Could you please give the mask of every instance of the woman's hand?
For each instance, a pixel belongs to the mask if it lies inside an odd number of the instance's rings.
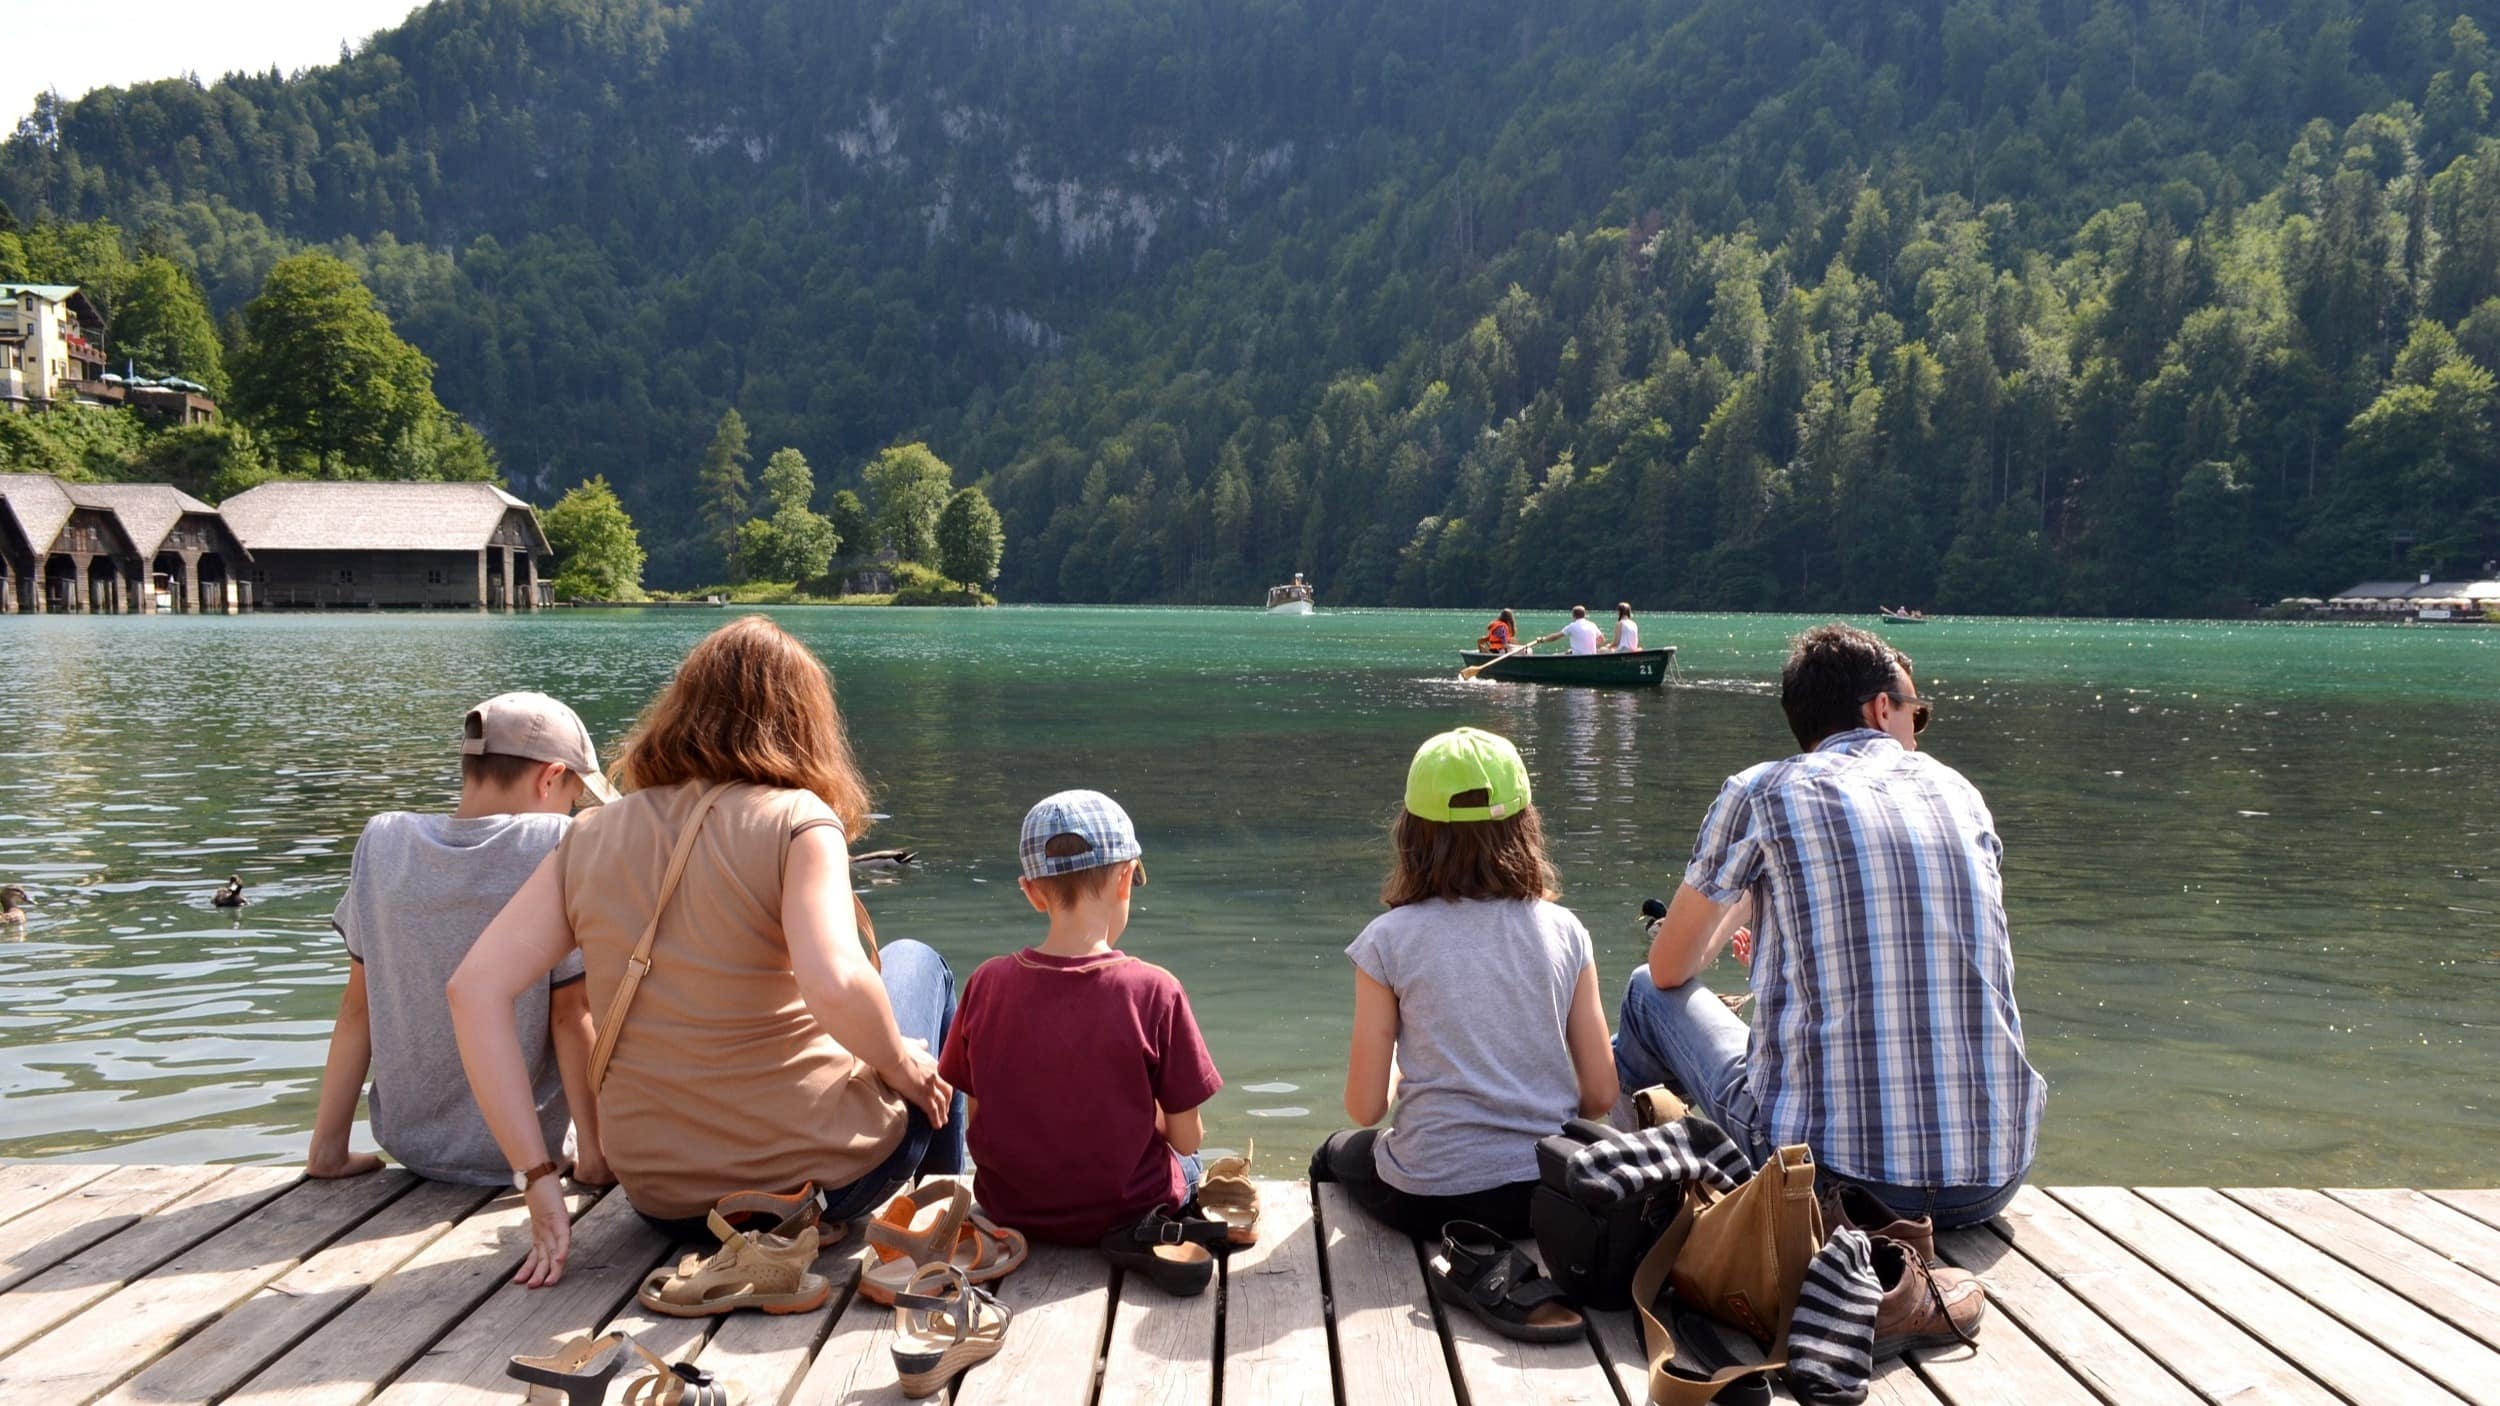
[[[531,1231],[531,1248],[512,1281],[530,1288],[550,1287],[561,1280],[569,1254],[571,1221],[560,1177],[542,1175],[526,1192]]]
[[[933,1128],[945,1126],[955,1090],[939,1075],[937,1061],[930,1057],[925,1042],[915,1038],[905,1041],[905,1060],[898,1069],[877,1071],[891,1089],[923,1114]]]

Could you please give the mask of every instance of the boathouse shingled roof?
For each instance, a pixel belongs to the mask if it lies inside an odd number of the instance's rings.
[[[119,518],[126,533],[141,552],[152,556],[186,512],[217,516],[216,508],[169,484],[72,484],[63,486],[75,504],[111,511]]]
[[[322,481],[265,483],[226,500],[219,510],[246,552],[313,550],[476,552],[489,545],[505,514],[517,508],[530,515],[534,552],[549,552],[534,512],[525,501],[487,483],[400,483]]]
[[[0,500],[6,500],[34,552],[48,552],[78,505],[66,487],[48,475],[22,474],[0,474]]]

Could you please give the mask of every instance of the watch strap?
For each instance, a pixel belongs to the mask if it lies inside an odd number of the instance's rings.
[[[560,1165],[552,1160],[548,1160],[515,1174],[521,1179],[521,1189],[525,1191],[534,1186],[537,1181],[558,1171]]]

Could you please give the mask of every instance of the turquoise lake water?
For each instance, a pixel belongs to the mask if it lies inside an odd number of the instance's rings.
[[[1923,745],[1974,779],[1998,816],[2026,1033],[2052,1091],[2038,1175],[2058,1181],[2485,1184],[2500,1133],[2500,628],[1945,619],[1897,632],[1939,714]],[[1406,757],[1425,734],[1464,722],[1511,734],[1527,753],[1571,904],[1597,937],[1602,979],[1616,990],[1643,953],[1638,901],[1672,891],[1706,805],[1729,772],[1792,749],[1773,691],[1785,638],[1807,620],[1764,616],[1646,616],[1644,640],[1681,646],[1683,685],[1642,695],[1456,681],[1456,650],[1479,632],[1482,614],[1018,608],[993,611],[771,611],[827,658],[887,819],[862,843],[920,847],[926,866],[868,895],[884,935],[929,940],[962,970],[1039,932],[1014,889],[1016,822],[1033,799],[1067,785],[1111,790],[1136,815],[1153,866],[1126,945],[1184,980],[1229,1086],[1209,1110],[1211,1143],[1258,1143],[1263,1168],[1287,1172],[1336,1124],[1352,979],[1340,952],[1373,912]],[[300,1156],[345,956],[327,923],[368,813],[452,803],[460,713],[488,693],[535,687],[569,700],[608,745],[720,612],[561,612],[535,617],[0,618],[0,877],[35,894],[25,938],[0,947],[0,1155],[202,1160]],[[207,903],[229,872],[256,900],[237,916]]]

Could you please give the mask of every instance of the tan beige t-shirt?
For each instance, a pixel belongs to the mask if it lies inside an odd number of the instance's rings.
[[[664,1219],[702,1216],[721,1197],[740,1190],[789,1191],[812,1179],[821,1188],[847,1185],[878,1167],[898,1146],[905,1130],[905,1107],[875,1074],[822,1030],[800,996],[780,919],[784,862],[790,841],[803,830],[840,824],[829,807],[813,793],[740,784],[726,789],[714,805],[654,939],[649,968],[625,1017],[599,1097],[601,1140],[608,1160],[636,1208]],[[566,911],[583,956],[589,1008],[602,1023],[649,917],[672,849],[705,787],[689,784],[634,792],[575,821],[558,850]]]

